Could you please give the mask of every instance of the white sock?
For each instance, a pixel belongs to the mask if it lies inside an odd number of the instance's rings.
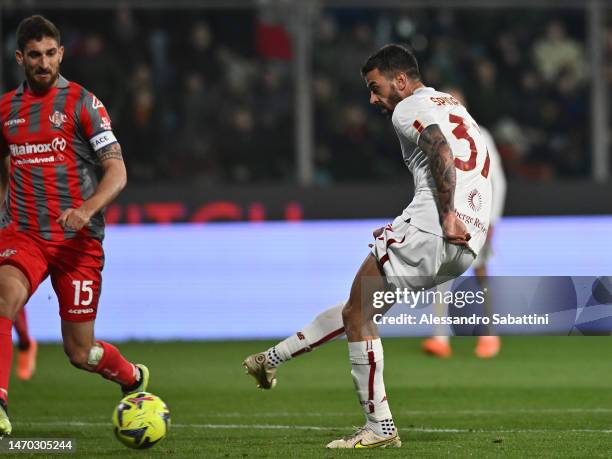
[[[393,436],[396,432],[386,395],[383,378],[384,363],[382,341],[379,339],[356,342],[349,342],[349,353],[352,369],[351,373],[359,399],[367,419],[367,426],[373,429],[378,435],[387,436]]]
[[[449,336],[443,335],[437,335],[433,337],[435,340],[447,343],[449,342]]]
[[[313,349],[335,338],[344,334],[344,329],[342,315],[342,310],[345,303],[343,302],[319,314],[314,321],[309,324],[300,331],[292,335],[266,351],[268,366],[273,368],[290,359],[305,352],[309,352]]]

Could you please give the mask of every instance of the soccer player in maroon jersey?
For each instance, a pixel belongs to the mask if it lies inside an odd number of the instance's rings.
[[[64,349],[71,363],[78,368],[96,373],[119,384],[124,393],[145,390],[148,383],[148,370],[144,365],[131,363],[122,356],[116,347],[94,338],[94,326],[101,286],[101,273],[104,262],[102,243],[104,232],[103,210],[126,185],[126,172],[120,146],[113,133],[109,116],[101,101],[83,87],[62,77],[59,72],[64,50],[60,43],[60,33],[53,23],[36,14],[25,19],[18,25],[16,59],[25,72],[25,81],[15,90],[3,95],[0,101],[0,151],[4,157],[0,164],[2,190],[7,192],[7,209],[10,219],[9,225],[0,231],[0,435],[12,433],[7,411],[9,374],[12,357],[11,329],[16,315],[44,279],[49,275],[58,299]]]

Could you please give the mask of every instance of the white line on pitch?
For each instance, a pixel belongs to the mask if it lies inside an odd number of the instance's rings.
[[[407,431],[429,433],[561,433],[565,432],[574,433],[612,433],[612,429],[470,429],[422,428],[415,427],[411,428],[400,428],[400,430]],[[270,430],[316,430],[320,431],[329,430],[350,430],[350,427],[320,426],[288,425],[252,424],[172,424],[171,428],[214,429],[247,429]],[[94,422],[64,422],[55,421],[51,422],[28,422],[14,423],[36,427],[51,427],[56,426],[79,427],[97,427],[110,426],[110,423]]]
[[[508,409],[456,410],[396,410],[395,412],[399,414],[408,416],[437,415],[494,415],[517,414],[552,414],[575,413],[600,414],[607,414],[612,413],[612,408],[552,408],[530,409],[510,408]],[[207,413],[205,417],[212,418],[235,418],[254,417],[263,418],[286,417],[318,418],[322,417],[345,416],[353,416],[356,412],[301,412],[297,410],[293,412],[274,412],[258,413],[254,415],[250,413],[231,412],[225,413]],[[38,417],[39,422],[47,422],[42,420],[47,419],[51,420],[57,417]],[[107,418],[98,417],[101,420]]]
[[[583,413],[595,414],[598,413],[612,413],[612,408],[577,408],[557,409],[553,408],[533,409],[511,409],[506,409],[460,410],[396,410],[395,412],[404,415],[475,415],[481,414],[486,415],[522,414],[526,414]],[[292,412],[276,412],[258,413],[255,415],[248,413],[233,412],[227,413],[211,413],[206,415],[207,417],[230,418],[235,417],[242,418],[246,416],[261,417],[319,417],[342,416],[350,416],[355,413],[343,412],[328,412],[324,413],[318,412],[305,412],[296,411]]]

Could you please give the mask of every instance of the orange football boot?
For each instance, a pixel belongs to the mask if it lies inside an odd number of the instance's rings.
[[[16,374],[19,379],[23,380],[27,380],[31,379],[35,371],[36,367],[37,346],[37,342],[32,338],[30,338],[30,346],[25,350],[18,350],[17,361]]]
[[[477,357],[482,358],[490,358],[494,357],[499,353],[501,346],[501,339],[497,336],[479,336],[477,347],[475,349],[475,353]]]
[[[449,358],[452,354],[452,350],[449,342],[442,340],[434,338],[429,338],[422,342],[422,348],[424,352],[430,355],[442,358]]]

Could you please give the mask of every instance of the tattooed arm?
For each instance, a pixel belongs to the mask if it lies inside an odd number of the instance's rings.
[[[438,193],[438,208],[441,218],[450,212],[454,212],[454,196],[456,180],[454,161],[452,153],[444,135],[441,131],[438,125],[430,125],[420,134],[419,141],[419,146],[428,156],[431,173],[435,181]]]
[[[438,200],[437,200],[439,216],[445,238],[452,243],[467,246],[470,236],[464,224],[456,215],[454,205],[454,198],[456,182],[456,175],[453,155],[444,135],[438,125],[429,125],[420,135],[418,145],[428,157],[431,172],[435,182],[438,193]]]
[[[90,220],[94,215],[113,201],[123,189],[127,182],[127,175],[119,143],[116,142],[98,151],[98,156],[103,169],[103,176],[98,185],[93,195],[88,199],[78,208],[66,209],[57,220],[64,228],[72,229],[78,231],[88,224]]]

